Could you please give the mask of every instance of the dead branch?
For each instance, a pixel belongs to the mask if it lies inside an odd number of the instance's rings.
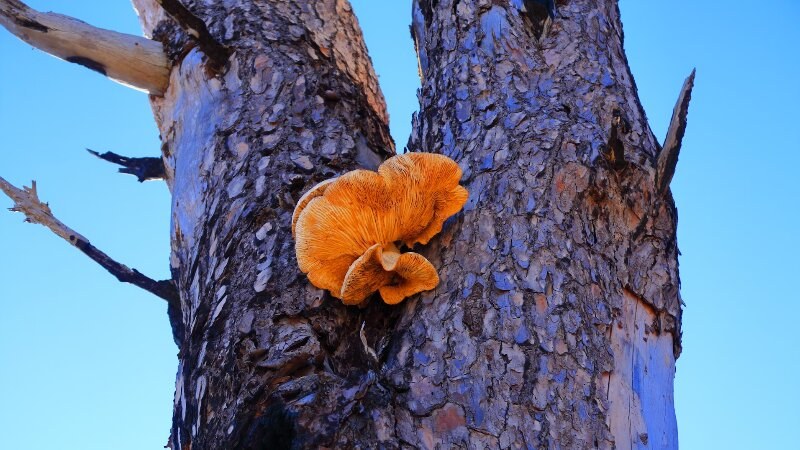
[[[25,221],[30,223],[41,224],[66,241],[77,248],[108,271],[120,281],[132,284],[145,290],[165,300],[171,304],[178,304],[179,300],[178,294],[173,282],[169,280],[156,281],[127,266],[116,261],[100,250],[95,247],[83,236],[70,228],[56,218],[52,213],[48,204],[40,201],[37,191],[36,182],[32,181],[31,187],[16,188],[0,176],[0,189],[10,198],[14,201],[14,205],[10,210],[16,212],[22,212],[26,217]]]
[[[0,24],[20,39],[37,48],[59,58],[87,67],[125,85],[142,90],[154,95],[162,95],[166,89],[169,79],[170,64],[161,43],[141,37],[112,31],[94,27],[77,19],[54,13],[42,13],[34,10],[18,0],[0,0]]]
[[[656,187],[659,193],[665,193],[674,175],[687,124],[687,117],[696,71],[694,69],[685,81],[676,104],[674,108],[672,117],[662,149],[658,156],[656,168]]]
[[[136,176],[139,182],[143,182],[149,180],[165,179],[165,169],[163,161],[160,157],[127,157],[111,152],[100,153],[87,148],[88,152],[100,159],[122,166],[117,170],[121,173],[130,174]]]

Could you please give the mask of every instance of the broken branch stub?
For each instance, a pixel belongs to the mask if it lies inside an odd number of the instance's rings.
[[[98,28],[76,19],[60,14],[39,12],[16,0],[0,0],[0,25],[25,42],[39,49],[64,60],[81,65],[123,84],[156,95],[163,95],[168,85],[171,66],[161,43],[141,37]]]
[[[439,281],[436,270],[427,259],[418,253],[401,251],[397,245],[427,244],[431,238],[440,232],[445,220],[459,211],[467,201],[468,193],[459,183],[462,169],[447,156],[427,153],[410,153],[390,158],[379,167],[377,172],[362,170],[351,171],[334,180],[327,180],[315,186],[300,199],[294,212],[293,226],[298,264],[314,286],[325,289],[348,305],[358,305],[377,290],[386,304],[397,304],[410,295],[435,288]]]
[[[673,111],[672,117],[662,149],[658,156],[656,168],[656,185],[658,192],[663,194],[669,186],[675,172],[681,147],[687,124],[688,110],[695,79],[696,69],[693,69],[691,73],[684,83],[678,99]]]
[[[87,148],[89,153],[105,161],[122,166],[118,170],[119,172],[136,176],[140,183],[145,181],[152,180],[165,179],[166,173],[163,161],[160,157],[127,157],[111,152],[100,153]]]

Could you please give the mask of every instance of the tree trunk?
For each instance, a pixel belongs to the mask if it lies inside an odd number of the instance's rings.
[[[445,153],[460,163],[471,198],[466,207],[422,253],[439,269],[441,284],[434,290],[391,308],[374,299],[365,309],[347,307],[311,285],[297,268],[289,225],[295,201],[315,183],[359,167],[373,168],[394,152],[385,106],[355,18],[347,0],[183,2],[230,54],[226,68],[211,67],[203,52],[152,0],[134,0],[147,33],[161,40],[175,61],[165,95],[150,98],[162,139],[167,181],[173,194],[171,267],[182,299],[171,318],[180,349],[171,442],[172,449],[379,448],[678,448],[672,396],[674,362],[680,350],[680,302],[675,234],[677,217],[670,194],[656,190],[656,160],[660,149],[643,113],[624,53],[621,23],[616,0],[558,1],[558,14],[542,34],[519,0],[415,0],[412,30],[419,55],[422,87],[409,150]]]

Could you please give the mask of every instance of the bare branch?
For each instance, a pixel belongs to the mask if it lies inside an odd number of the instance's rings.
[[[674,108],[672,117],[664,143],[663,147],[658,156],[656,168],[656,187],[659,193],[665,193],[674,175],[687,124],[687,118],[691,95],[694,84],[696,70],[693,70],[684,83],[677,102]]]
[[[143,157],[135,158],[122,156],[112,152],[100,153],[87,148],[87,151],[93,155],[103,160],[122,166],[118,171],[121,173],[130,174],[136,176],[139,182],[150,180],[164,179],[166,174],[162,158],[156,157]]]
[[[177,290],[171,280],[156,281],[112,259],[106,254],[92,245],[86,238],[70,228],[53,216],[48,204],[39,200],[35,181],[33,181],[30,188],[18,189],[0,176],[0,189],[16,203],[10,210],[16,212],[22,212],[26,217],[26,222],[40,224],[46,227],[60,237],[76,247],[104,268],[122,282],[127,282],[143,289],[165,300],[171,304],[178,304],[179,299]]]
[[[175,20],[183,30],[189,34],[197,43],[199,47],[209,59],[210,65],[213,70],[218,71],[224,67],[227,63],[230,53],[228,49],[220,43],[212,36],[203,20],[195,15],[184,6],[180,0],[155,0],[164,10],[167,14]]]
[[[170,64],[161,43],[141,37],[97,28],[71,17],[53,13],[42,13],[34,10],[18,0],[0,0],[0,24],[20,39],[37,48],[57,57],[89,68],[125,85],[142,90],[154,95],[163,95],[169,80]]]

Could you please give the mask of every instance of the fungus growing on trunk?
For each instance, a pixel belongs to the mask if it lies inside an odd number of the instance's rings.
[[[439,281],[436,270],[428,260],[418,253],[401,251],[400,247],[427,243],[440,232],[446,219],[458,212],[466,204],[468,191],[458,184],[462,174],[458,165],[446,156],[428,153],[410,153],[389,158],[375,172],[364,170],[351,171],[337,178],[320,182],[298,200],[292,219],[292,231],[296,241],[296,253],[299,267],[316,287],[325,289],[348,305],[359,304],[377,290],[386,303],[395,305],[410,295],[435,288]]]

